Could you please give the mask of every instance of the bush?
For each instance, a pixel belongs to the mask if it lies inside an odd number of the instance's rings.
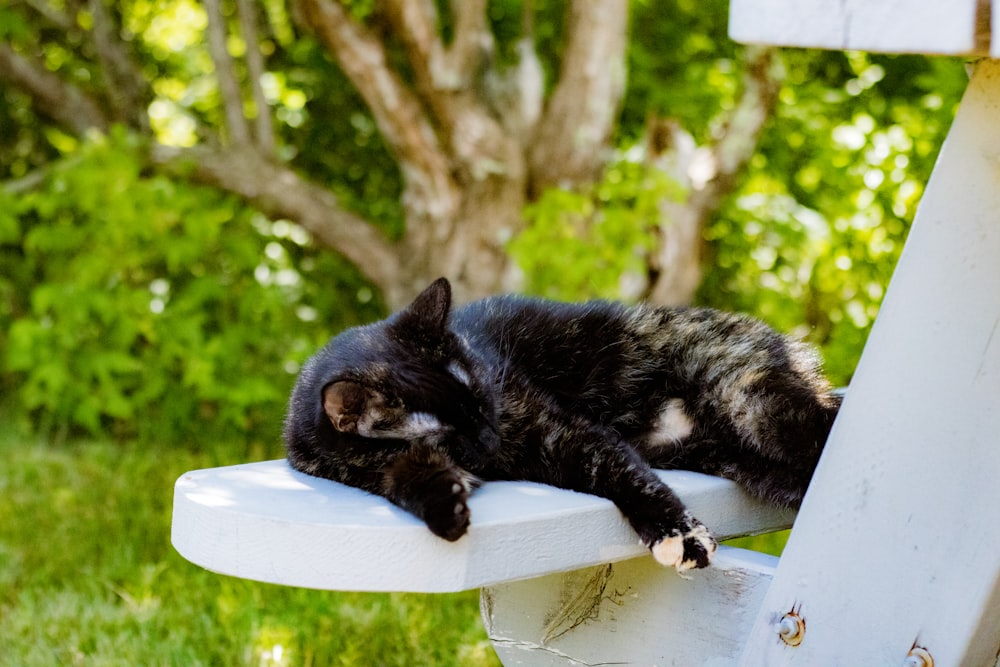
[[[507,249],[523,273],[526,292],[558,300],[580,300],[596,296],[614,299],[628,299],[634,297],[632,286],[644,280],[647,256],[654,246],[661,205],[664,200],[680,201],[685,195],[683,187],[663,171],[623,156],[608,167],[601,181],[581,191],[558,188],[549,189],[524,211],[527,227],[510,241]]]
[[[285,400],[299,363],[336,328],[381,314],[371,292],[341,261],[313,251],[303,234],[288,223],[268,221],[229,195],[142,172],[138,146],[122,132],[113,132],[111,138],[96,137],[53,168],[39,188],[20,195],[0,193],[0,260],[5,268],[0,283],[0,327],[3,383],[42,428],[60,433],[79,431],[170,442],[205,435],[273,440],[278,436]],[[334,320],[320,321],[319,313],[335,313]]]

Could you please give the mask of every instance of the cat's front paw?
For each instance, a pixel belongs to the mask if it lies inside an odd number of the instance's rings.
[[[708,566],[717,548],[717,542],[705,526],[688,513],[685,513],[681,526],[673,530],[652,545],[651,550],[654,557],[657,561],[666,566],[673,566],[678,573],[695,568],[703,568]]]
[[[425,498],[424,521],[433,533],[449,541],[455,541],[464,535],[468,528],[470,520],[470,513],[467,502],[469,496],[474,485],[474,478],[455,470],[444,471],[428,482]]]

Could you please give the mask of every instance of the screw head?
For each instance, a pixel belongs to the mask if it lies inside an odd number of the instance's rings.
[[[789,612],[784,615],[778,624],[778,633],[780,638],[786,645],[793,646],[797,646],[801,644],[804,638],[805,630],[805,620],[795,612]]]
[[[918,646],[914,646],[908,653],[903,662],[902,667],[934,667],[934,661],[932,656],[926,648]]]

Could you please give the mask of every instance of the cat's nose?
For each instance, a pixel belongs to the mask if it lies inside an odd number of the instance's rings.
[[[494,451],[500,447],[500,436],[496,428],[493,424],[487,423],[482,429],[479,436],[480,444],[488,451]]]

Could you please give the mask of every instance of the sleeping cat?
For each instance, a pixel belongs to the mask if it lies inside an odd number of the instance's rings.
[[[731,478],[758,498],[783,506],[799,505],[839,407],[811,349],[748,317],[700,308],[667,308],[599,302],[567,304],[517,296],[492,297],[452,310],[450,283],[441,278],[425,289],[408,307],[380,322],[349,329],[334,338],[303,366],[291,396],[283,435],[293,468],[379,494],[422,519],[435,534],[452,541],[462,537],[470,522],[467,498],[481,480],[531,480],[612,499],[657,560],[680,571],[708,565],[717,545],[710,533],[655,474],[652,468],[681,468]]]

